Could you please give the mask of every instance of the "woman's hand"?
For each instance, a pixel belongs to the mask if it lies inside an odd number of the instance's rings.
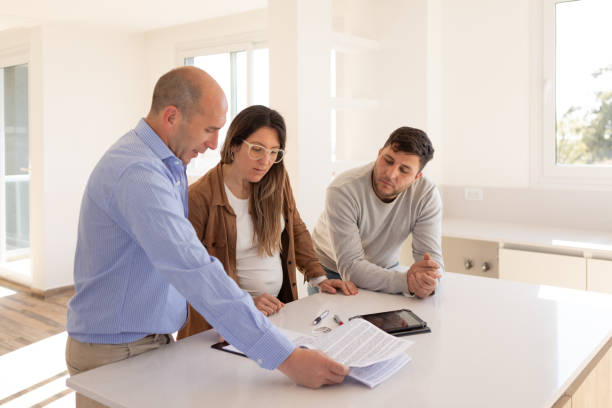
[[[253,297],[253,300],[257,309],[261,311],[265,316],[269,316],[278,312],[283,306],[284,308],[284,303],[279,300],[275,297],[269,294],[265,293],[258,296]]]
[[[354,295],[358,293],[358,289],[354,283],[350,281],[346,281],[338,279],[326,279],[318,285],[321,291],[334,294],[338,291],[336,290],[339,289],[346,295]]]

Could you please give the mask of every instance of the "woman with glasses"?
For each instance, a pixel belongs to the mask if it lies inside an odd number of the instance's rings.
[[[189,188],[189,218],[199,238],[210,254],[220,260],[229,276],[251,295],[257,308],[267,316],[277,313],[286,303],[297,299],[297,283],[296,268],[300,269],[307,281],[324,292],[332,293],[341,292],[347,295],[357,294],[357,289],[353,282],[327,278],[315,254],[310,235],[298,212],[283,161],[286,141],[285,121],[278,112],[261,105],[247,107],[237,115],[230,125],[221,153],[221,162]],[[211,327],[190,305],[187,324],[179,332],[179,338],[187,337]]]

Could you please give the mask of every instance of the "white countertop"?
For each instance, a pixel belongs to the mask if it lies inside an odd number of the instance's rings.
[[[543,226],[502,222],[485,221],[456,218],[443,219],[443,226],[442,230],[443,236],[448,237],[500,242],[506,244],[533,246],[562,251],[575,251],[584,253],[588,256],[597,256],[612,257],[612,234],[608,232],[547,227]]]
[[[416,407],[522,407],[551,407],[612,335],[612,295],[445,273],[436,295],[423,300],[362,290],[358,296],[319,294],[289,304],[272,320],[279,326],[306,333],[310,332],[312,319],[326,308],[346,319],[354,315],[403,308],[411,309],[430,324],[432,333],[406,337],[417,342],[407,351],[414,359],[392,377],[373,390],[348,379],[341,385],[312,390],[297,386],[277,371],[265,371],[248,359],[211,349],[210,345],[217,340],[214,331],[205,332],[152,352],[77,375],[66,382],[70,387],[113,407],[191,407],[207,405],[257,407],[281,406],[300,407],[324,406],[361,407],[387,406]],[[329,316],[321,325],[335,326]]]

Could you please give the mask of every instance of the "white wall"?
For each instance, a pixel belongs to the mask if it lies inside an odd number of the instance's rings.
[[[80,204],[85,184],[96,162],[111,144],[135,125],[138,119],[146,114],[143,75],[145,69],[142,36],[75,25],[48,24],[32,30],[31,49],[31,132],[32,190],[31,201],[32,223],[31,230],[33,269],[33,288],[43,290],[71,284],[73,280],[73,264]]]
[[[369,145],[368,152],[379,149],[392,131],[401,126],[415,127],[428,131],[427,116],[427,14],[427,0],[387,0],[382,3],[385,7],[376,6],[374,15],[377,22],[378,37],[381,49],[372,63],[375,65],[371,72],[371,78],[380,78],[378,83],[381,105],[379,114],[376,119],[377,127],[382,134]]]
[[[529,49],[529,25],[528,0],[516,0],[511,2],[499,0],[443,0],[441,6],[441,95],[442,106],[440,119],[444,155],[443,170],[443,183],[449,185],[462,185],[512,187],[529,187],[530,144],[529,123],[529,76],[530,72]]]
[[[270,62],[270,106],[278,110],[285,118],[287,125],[287,155],[285,165],[289,173],[301,217],[306,225],[312,229],[324,207],[325,188],[332,176],[330,133],[330,60],[332,21],[332,0],[270,0],[268,7]]]
[[[428,131],[427,103],[428,99],[428,63],[427,0],[387,0],[379,2],[361,0],[344,2],[341,18],[336,18],[336,25],[349,33],[378,41],[378,49],[354,55],[348,54],[338,54],[338,96],[378,100],[378,107],[371,109],[358,109],[351,111],[339,111],[338,116],[339,130],[337,152],[338,160],[366,162],[375,160],[377,153],[393,130],[401,126],[416,127]],[[431,135],[436,149],[440,147],[440,141]],[[429,167],[438,165],[435,159]]]

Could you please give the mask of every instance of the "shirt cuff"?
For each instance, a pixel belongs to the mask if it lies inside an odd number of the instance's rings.
[[[309,280],[310,285],[313,286],[317,286],[322,282],[328,279],[327,276],[323,275]]]
[[[295,346],[279,329],[272,325],[272,328],[259,339],[256,344],[251,347],[247,353],[246,351],[247,356],[253,360],[261,367],[270,370],[276,369],[281,363],[285,361],[294,350]]]
[[[408,284],[408,275],[409,269],[404,270],[406,271],[401,275],[403,275],[403,279],[401,291],[402,294],[407,297],[415,297],[415,294],[410,291]]]
[[[408,286],[407,275],[407,271],[400,272],[396,271],[399,272],[395,277],[395,281],[394,285],[396,289],[395,288],[395,293],[401,293],[410,296],[409,293],[410,292]]]

